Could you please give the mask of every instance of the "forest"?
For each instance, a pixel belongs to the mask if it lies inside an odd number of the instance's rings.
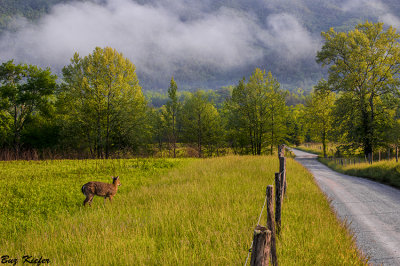
[[[383,23],[364,22],[347,33],[331,30],[323,33],[324,44],[316,57],[317,62],[328,70],[329,76],[327,80],[322,79],[315,85],[312,93],[305,95],[302,90],[291,92],[284,90],[271,72],[256,67],[249,77],[238,80],[236,85],[215,90],[182,91],[172,76],[166,93],[144,93],[137,78],[135,65],[112,47],[96,48],[89,55],[81,56],[75,52],[69,64],[63,68],[62,77],[55,76],[49,68],[43,69],[34,65],[17,64],[10,60],[0,65],[0,143],[2,159],[79,158],[115,158],[135,156],[205,157],[223,155],[228,153],[257,155],[272,153],[274,146],[283,143],[298,145],[306,141],[322,142],[325,156],[327,142],[340,143],[336,152],[343,154],[359,154],[367,156],[378,150],[397,149],[400,136],[399,82],[400,56],[399,35],[393,27],[385,28]]]

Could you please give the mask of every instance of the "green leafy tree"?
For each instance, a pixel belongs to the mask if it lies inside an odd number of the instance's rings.
[[[269,71],[268,75],[263,71],[257,68],[250,77],[246,85],[244,78],[233,90],[231,100],[227,103],[227,107],[230,113],[228,125],[230,128],[231,143],[239,144],[242,148],[247,145],[253,155],[260,155],[264,146],[269,145],[271,154],[273,151],[273,146],[278,144],[285,138],[286,130],[285,124],[286,116],[285,95],[281,89],[278,82]]]
[[[164,120],[166,124],[166,132],[169,144],[172,144],[173,153],[173,157],[176,158],[176,145],[178,137],[178,126],[177,119],[181,108],[179,100],[177,94],[177,84],[172,76],[168,90],[168,95],[169,99],[165,106],[165,112],[163,113],[164,117]]]
[[[42,69],[32,65],[23,65],[21,64],[15,65],[12,60],[2,64],[0,67],[0,89],[1,103],[3,127],[9,128],[11,132],[12,145],[18,155],[21,145],[21,133],[28,123],[32,120],[35,115],[44,115],[48,114],[54,101],[51,100],[52,96],[54,100],[54,94],[57,86],[56,81],[57,77],[51,74],[49,69]]]
[[[353,127],[357,128],[358,138],[354,138],[353,141],[359,143],[363,148],[365,155],[371,154],[378,144],[379,126],[377,119],[377,107],[382,96],[397,94],[397,88],[399,84],[398,76],[400,69],[400,50],[399,35],[394,28],[390,27],[384,30],[383,23],[371,23],[367,21],[363,24],[357,25],[354,30],[347,33],[341,32],[335,32],[332,28],[330,31],[321,33],[325,42],[321,50],[317,55],[317,61],[324,66],[329,66],[329,77],[328,81],[329,89],[333,91],[341,92],[342,97],[353,107],[345,108],[350,111],[346,114],[351,115],[351,120],[358,123]]]
[[[158,149],[161,153],[163,148],[163,143],[165,139],[166,131],[164,117],[165,110],[165,106],[162,106],[162,107],[158,109],[154,108],[149,109],[149,115],[150,119],[149,120],[151,124],[151,128],[153,139],[153,143],[157,143]]]
[[[324,157],[327,157],[327,144],[332,128],[332,124],[333,118],[332,114],[335,102],[336,97],[335,93],[325,89],[328,87],[326,80],[321,80],[315,88],[315,91],[309,95],[309,96],[306,100],[305,119],[312,135],[317,139],[315,140],[321,141],[323,146],[323,153]]]
[[[305,124],[306,126],[306,122],[304,119],[305,108],[303,104],[296,104],[298,105],[288,107],[288,111],[287,120],[286,119],[287,139],[290,144],[291,143],[295,144],[297,146],[304,142],[305,138],[306,131]]]
[[[64,80],[62,109],[69,127],[64,131],[76,141],[82,138],[86,139],[84,146],[89,147],[91,154],[99,157],[109,158],[111,147],[117,148],[136,147],[146,139],[148,134],[143,131],[146,125],[146,103],[137,78],[134,65],[120,53],[110,47],[102,48],[96,47],[92,53],[82,58],[76,53],[71,60],[71,64],[63,69]]]
[[[212,103],[208,101],[203,91],[196,91],[193,95],[184,102],[182,113],[182,124],[184,137],[187,143],[196,143],[199,157],[203,157],[203,146],[213,147],[217,146],[221,138],[220,134],[222,129],[219,114],[217,110]]]

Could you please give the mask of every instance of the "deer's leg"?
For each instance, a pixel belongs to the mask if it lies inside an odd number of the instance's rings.
[[[88,203],[89,202],[89,205],[91,203],[89,201],[90,201],[90,200],[89,196],[86,196],[86,198],[83,203],[83,206],[85,206],[87,202]]]
[[[90,207],[94,196],[95,195],[90,195],[89,198],[89,200],[88,201]]]
[[[112,197],[114,196],[110,195],[109,198],[111,204],[112,202]]]

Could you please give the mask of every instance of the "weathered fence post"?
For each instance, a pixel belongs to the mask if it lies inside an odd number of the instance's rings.
[[[282,197],[282,193],[281,188],[282,190],[281,181],[281,174],[279,173],[275,173],[275,214],[276,230],[277,234],[279,234],[281,225],[281,215]]]
[[[276,237],[275,224],[273,208],[273,186],[269,185],[266,192],[267,196],[267,227],[271,232],[271,261],[272,265],[277,266],[278,266],[276,250]]]
[[[250,265],[255,266],[262,266],[269,265],[270,250],[271,238],[271,231],[264,227],[259,225],[257,225],[254,231],[253,242],[252,248],[251,255]]]
[[[284,157],[285,151],[285,146],[283,143],[282,145],[278,145],[278,155],[279,159],[280,157]]]
[[[281,174],[281,181],[282,193],[282,197],[285,196],[287,187],[286,180],[286,158],[284,157],[280,157],[279,160],[280,165],[279,167],[279,171]]]

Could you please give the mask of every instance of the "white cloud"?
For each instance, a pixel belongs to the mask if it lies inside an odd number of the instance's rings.
[[[276,52],[285,56],[285,57],[294,59],[303,58],[314,56],[319,47],[319,39],[313,37],[300,23],[295,17],[289,14],[283,13],[269,16],[267,19],[268,30],[266,35],[265,44]]]
[[[352,12],[356,13],[368,11],[371,14],[375,16],[378,20],[382,22],[386,25],[390,25],[400,29],[400,18],[393,14],[385,3],[381,1],[377,0],[347,0],[342,4],[342,9],[347,12]]]
[[[396,16],[390,13],[387,13],[379,17],[379,20],[383,22],[386,25],[390,25],[400,30],[400,21],[399,17]]]
[[[317,42],[295,17],[288,14],[271,15],[262,23],[252,14],[224,7],[211,12],[203,10],[205,6],[196,1],[175,0],[171,6],[160,0],[155,0],[151,3],[143,5],[127,0],[107,0],[102,4],[90,2],[75,2],[68,4],[61,4],[54,7],[50,14],[45,16],[35,24],[27,24],[25,20],[18,20],[19,30],[4,34],[0,40],[0,57],[2,61],[12,59],[23,62],[60,69],[68,63],[74,52],[78,52],[82,56],[89,54],[97,46],[103,47],[110,46],[121,52],[137,66],[138,71],[155,77],[162,75],[169,76],[183,67],[205,66],[227,71],[236,68],[255,64],[263,58],[266,48],[292,60],[308,56],[318,49]]]

